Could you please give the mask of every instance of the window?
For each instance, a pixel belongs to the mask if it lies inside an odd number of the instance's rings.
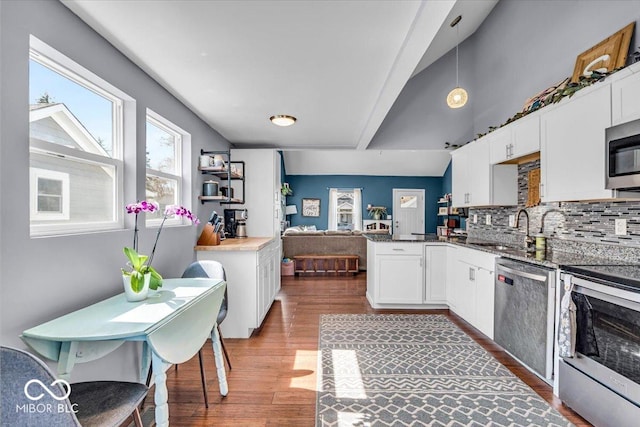
[[[44,169],[30,168],[30,184],[31,188],[30,192],[32,200],[30,201],[31,213],[31,218],[47,221],[58,220],[69,220],[69,174]]]
[[[159,204],[160,210],[153,214],[147,214],[147,225],[159,224],[166,205],[183,205],[182,196],[183,181],[182,172],[182,161],[183,141],[188,135],[178,127],[154,112],[148,109],[146,125],[146,198]],[[167,219],[167,223],[172,221],[178,224],[182,222],[179,218]]]
[[[362,207],[361,189],[341,189],[331,188],[329,194],[329,213],[328,230],[362,230]]]
[[[106,82],[37,39],[31,36],[29,68],[29,129],[30,173],[30,225],[32,236],[112,229],[122,227],[123,223],[122,207],[123,173],[122,147],[123,135],[123,98],[127,96]]]

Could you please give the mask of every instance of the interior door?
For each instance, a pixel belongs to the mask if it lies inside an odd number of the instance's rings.
[[[395,235],[408,235],[414,233],[425,233],[425,207],[424,203],[425,189],[393,189],[393,223]]]

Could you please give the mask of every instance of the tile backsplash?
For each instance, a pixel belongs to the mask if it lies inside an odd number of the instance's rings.
[[[571,246],[580,251],[601,246],[593,244],[608,244],[630,249],[630,253],[640,253],[640,199],[636,201],[563,202],[555,203],[546,203],[526,209],[529,216],[529,235],[534,236],[541,231],[542,221],[544,221],[543,233],[552,247],[571,250]],[[509,227],[509,216],[514,214],[526,203],[528,188],[528,175],[529,171],[540,167],[540,161],[536,160],[518,166],[518,207],[471,208],[469,212],[470,220],[475,213],[478,218],[477,224],[469,221],[468,229],[470,237],[496,241],[511,244],[524,244],[526,217],[521,213],[519,228]],[[615,235],[615,219],[627,219],[627,235]],[[485,225],[486,215],[491,215],[491,225]]]

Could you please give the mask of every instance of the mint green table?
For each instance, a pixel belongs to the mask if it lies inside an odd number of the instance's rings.
[[[164,279],[162,289],[142,302],[127,302],[123,293],[24,331],[20,338],[43,357],[58,362],[58,378],[69,380],[74,364],[93,361],[113,351],[126,341],[143,341],[143,347],[141,369],[139,375],[140,382],[144,382],[151,363],[155,385],[155,419],[158,427],[169,426],[169,414],[167,401],[166,372],[170,365],[186,362],[201,349],[207,338],[211,337],[221,394],[226,397],[228,390],[219,334],[214,326],[227,283],[216,279],[184,278],[180,279]]]

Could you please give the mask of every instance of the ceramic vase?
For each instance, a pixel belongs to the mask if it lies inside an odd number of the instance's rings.
[[[149,290],[149,285],[151,276],[150,272],[144,275],[144,281],[142,290],[139,292],[134,292],[131,286],[131,275],[122,275],[123,283],[125,294],[126,299],[130,302],[134,302],[141,301],[147,298]]]

